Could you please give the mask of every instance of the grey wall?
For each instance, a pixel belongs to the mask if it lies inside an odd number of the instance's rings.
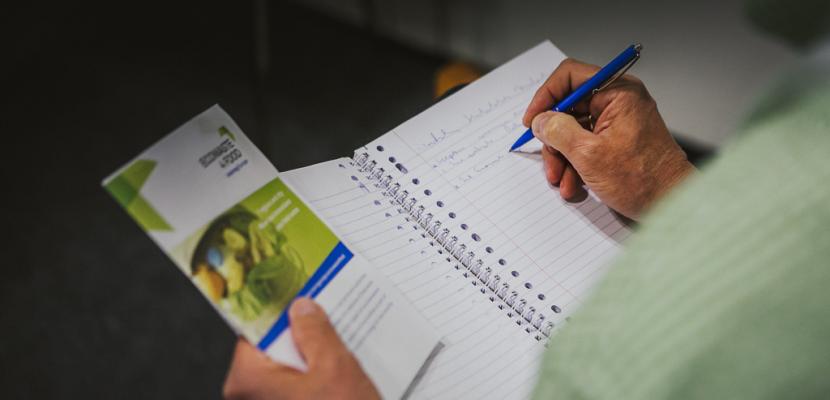
[[[353,0],[298,0],[343,20],[360,25],[372,25],[381,33],[418,47],[494,66],[545,39],[549,39],[570,56],[596,64],[605,63],[629,43],[640,41],[646,47],[642,59],[632,71],[646,82],[669,125],[675,131],[710,144],[721,144],[735,129],[745,111],[773,77],[780,73],[795,57],[794,53],[783,45],[755,30],[743,14],[743,0],[654,1],[640,0],[621,1],[605,0],[581,1],[440,0],[424,1],[388,0],[371,1]]]

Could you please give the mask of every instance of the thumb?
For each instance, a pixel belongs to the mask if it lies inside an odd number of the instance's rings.
[[[537,115],[532,121],[532,131],[535,137],[547,145],[559,151],[564,154],[566,158],[570,155],[576,146],[581,142],[595,139],[595,135],[584,129],[574,117],[568,114],[557,112],[549,111]]]
[[[308,364],[310,370],[314,370],[326,357],[336,356],[348,351],[330,322],[323,309],[316,303],[308,297],[301,297],[294,300],[289,310],[289,315],[292,336],[300,352]]]

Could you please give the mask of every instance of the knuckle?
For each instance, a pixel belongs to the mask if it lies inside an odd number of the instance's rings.
[[[565,76],[570,73],[574,70],[578,68],[582,63],[574,58],[570,58],[570,57],[563,60],[557,67],[554,72],[554,74],[562,74]]]
[[[644,100],[653,100],[645,85],[641,82],[640,83],[634,86],[635,87],[635,91],[640,98]]]
[[[625,74],[624,76],[626,80],[637,86],[640,86],[645,87],[645,86],[642,80],[638,77],[634,75],[629,74]]]
[[[631,92],[633,96],[635,96],[642,101],[653,102],[653,99],[647,89],[644,83],[638,79],[631,86]]]
[[[620,99],[629,105],[637,105],[651,107],[657,105],[647,90],[644,85],[629,84],[619,88],[621,89],[619,93]]]
[[[603,143],[598,137],[591,135],[586,135],[575,147],[575,152],[578,157],[585,160],[594,160],[598,154],[599,155],[603,153]]]
[[[561,119],[557,116],[551,116],[545,123],[542,127],[542,135],[548,140],[552,139],[561,128]]]
[[[643,100],[648,107],[652,109],[656,109],[657,108],[657,104],[655,99],[646,91],[644,94],[644,96]]]
[[[636,85],[630,84],[626,84],[620,87],[619,96],[627,101],[635,101],[639,100],[642,96],[640,91]]]
[[[559,131],[566,127],[569,119],[573,118],[563,113],[553,113],[549,119],[545,127],[547,131],[552,132]]]

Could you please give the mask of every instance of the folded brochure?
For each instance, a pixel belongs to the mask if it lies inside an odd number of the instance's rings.
[[[441,345],[438,335],[430,325],[376,268],[340,240],[303,199],[279,177],[279,173],[218,104],[191,120],[152,146],[135,159],[103,181],[103,186],[195,285],[233,329],[276,361],[304,370],[305,365],[288,332],[287,308],[297,296],[311,296],[324,308],[342,339],[357,358],[385,398],[405,397]]]

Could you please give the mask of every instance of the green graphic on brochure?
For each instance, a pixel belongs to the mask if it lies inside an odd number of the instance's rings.
[[[184,254],[190,253],[188,271],[201,291],[215,304],[238,319],[249,339],[259,339],[287,306],[336,245],[339,239],[279,179],[275,179],[218,217],[180,246],[194,249],[191,253],[182,248]]]
[[[236,137],[235,136],[229,129],[224,126],[220,126],[218,130],[219,136],[221,137],[226,136],[231,139],[229,140],[236,141]]]
[[[134,219],[145,231],[168,231],[173,230],[170,226],[140,193],[142,187],[156,166],[156,162],[152,160],[138,160],[124,170],[117,176],[104,186],[116,200]]]

